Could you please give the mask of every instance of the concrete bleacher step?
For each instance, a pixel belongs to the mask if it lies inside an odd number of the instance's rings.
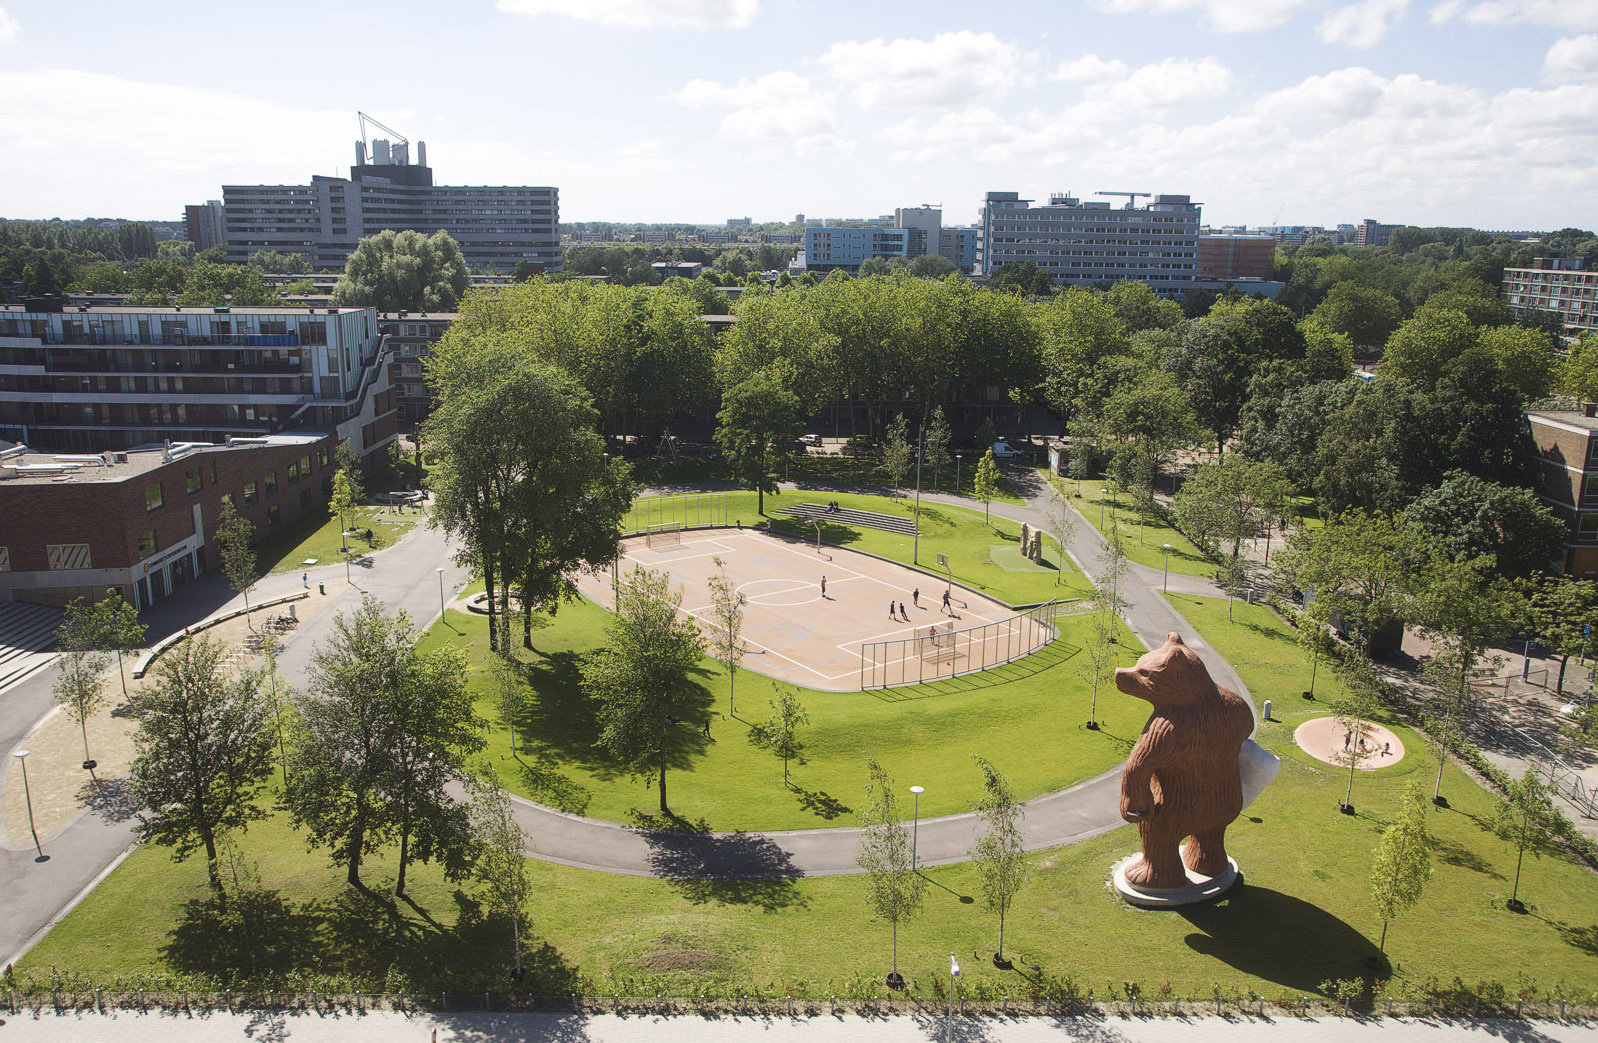
[[[807,520],[813,519],[861,526],[899,533],[905,535],[914,535],[916,530],[912,521],[878,513],[849,508],[828,512],[825,505],[811,504],[802,504],[792,507],[779,508],[778,513]]]
[[[18,602],[0,602],[0,691],[50,661],[62,613],[61,609]]]

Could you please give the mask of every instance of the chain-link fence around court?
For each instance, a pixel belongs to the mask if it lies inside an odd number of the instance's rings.
[[[1079,614],[1086,610],[1084,601],[1051,601],[1002,620],[961,629],[945,623],[920,628],[909,638],[862,643],[861,650],[861,691],[943,680],[997,667],[1028,655],[1053,641],[1059,632],[1055,621],[1062,616]]]

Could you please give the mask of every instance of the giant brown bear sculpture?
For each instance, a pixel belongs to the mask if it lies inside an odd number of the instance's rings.
[[[1187,867],[1208,878],[1222,874],[1229,866],[1224,844],[1225,830],[1245,806],[1239,770],[1239,750],[1255,726],[1252,711],[1238,694],[1215,684],[1199,656],[1172,631],[1162,646],[1143,655],[1133,667],[1116,669],[1115,682],[1120,691],[1149,701],[1155,707],[1123,770],[1119,813],[1139,828],[1142,857],[1125,868],[1125,880],[1136,887],[1173,890],[1189,885],[1179,845],[1185,837],[1193,837],[1184,854]]]

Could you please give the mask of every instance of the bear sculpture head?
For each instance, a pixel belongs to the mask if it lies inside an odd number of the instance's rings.
[[[1171,631],[1162,645],[1145,653],[1134,666],[1115,670],[1115,684],[1121,692],[1146,700],[1158,706],[1184,705],[1202,701],[1216,692],[1216,686],[1201,658],[1185,644],[1178,633]]]

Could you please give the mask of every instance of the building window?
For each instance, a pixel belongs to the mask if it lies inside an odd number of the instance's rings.
[[[281,510],[279,505],[273,505],[268,508],[267,515],[268,527],[275,527],[281,523]]]
[[[0,572],[10,572],[9,548],[5,547],[0,547]]]
[[[323,468],[327,467],[329,463],[329,450],[325,447],[318,450],[318,465]]]
[[[264,477],[263,482],[265,496],[276,496],[278,485],[276,471],[270,471]]]
[[[1598,512],[1583,512],[1579,517],[1577,535],[1579,540],[1588,541],[1598,540]]]
[[[156,550],[156,535],[154,530],[149,530],[139,536],[137,558],[142,560],[154,554]]]
[[[300,457],[299,464],[299,471],[302,476],[309,476],[311,473],[311,457],[308,455]]]
[[[197,492],[201,489],[203,482],[203,476],[201,468],[197,466],[185,470],[185,491],[191,494]]]
[[[86,569],[92,567],[92,561],[88,544],[55,544],[47,546],[47,565],[50,570],[63,570]]]
[[[255,482],[246,482],[244,485],[243,498],[243,502],[246,506],[255,503],[257,499],[257,487]]]
[[[147,512],[160,508],[163,504],[162,486],[159,482],[147,484],[144,491],[145,508]]]
[[[286,468],[286,475],[288,482],[292,483],[297,482],[299,475],[299,469],[298,462],[290,460]]]

